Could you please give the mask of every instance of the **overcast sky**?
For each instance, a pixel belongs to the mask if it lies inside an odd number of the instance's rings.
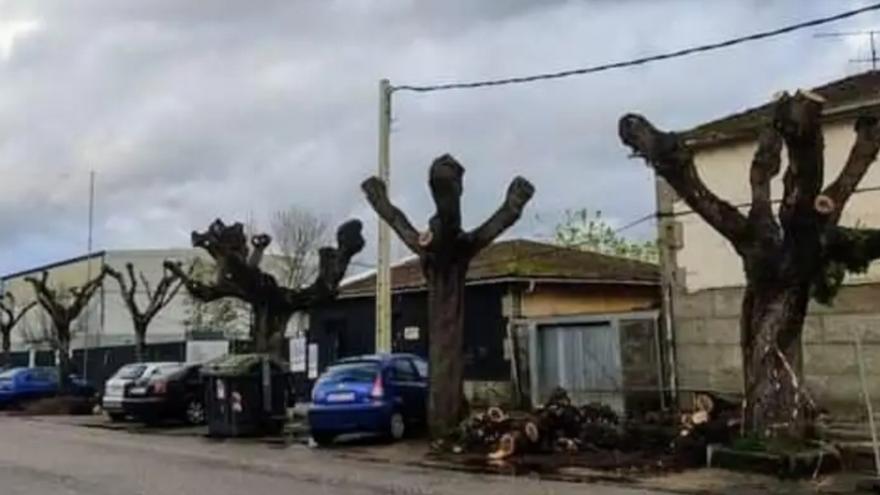
[[[396,84],[445,82],[552,71],[636,57],[712,41],[846,10],[869,2],[836,0],[620,1],[232,0],[0,0],[0,272],[4,273],[81,254],[86,250],[89,170],[97,173],[96,248],[154,248],[187,246],[191,229],[204,227],[215,217],[265,223],[272,211],[294,204],[326,213],[333,223],[359,216],[367,225],[368,247],[360,262],[373,262],[375,219],[359,192],[359,183],[376,170],[377,81],[386,76]],[[426,183],[426,169],[435,156],[449,151],[466,166],[464,212],[468,226],[483,220],[500,202],[509,179],[520,173],[534,182],[538,191],[515,235],[547,236],[557,215],[566,208],[600,209],[618,225],[653,211],[653,189],[649,169],[629,158],[616,136],[616,120],[627,111],[640,111],[667,128],[685,128],[764,101],[776,90],[812,86],[866,69],[847,61],[865,52],[864,40],[822,40],[811,37],[815,30],[639,68],[513,87],[428,94],[395,93],[392,144],[392,195],[417,225],[424,225],[432,211]],[[880,15],[868,14],[818,30],[836,31],[878,26]],[[631,230],[635,236],[650,236],[652,224]]]

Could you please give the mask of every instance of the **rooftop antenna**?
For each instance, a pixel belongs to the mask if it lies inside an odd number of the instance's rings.
[[[878,62],[877,45],[876,47],[877,36],[880,35],[880,30],[866,30],[864,31],[838,32],[818,33],[813,36],[816,38],[834,38],[857,37],[868,37],[870,42],[871,55],[870,58],[862,58],[850,59],[850,62],[855,63],[866,63],[871,62],[872,70],[876,71]]]

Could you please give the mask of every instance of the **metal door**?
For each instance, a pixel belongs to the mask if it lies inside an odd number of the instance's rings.
[[[538,398],[543,402],[554,388],[558,386],[565,388],[574,402],[578,404],[600,402],[607,404],[619,412],[623,412],[622,383],[622,373],[620,343],[617,327],[609,321],[602,322],[559,325],[538,326]]]

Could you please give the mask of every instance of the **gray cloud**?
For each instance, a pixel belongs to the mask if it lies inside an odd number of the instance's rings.
[[[357,190],[361,180],[374,172],[376,155],[377,80],[389,76],[396,84],[484,78],[566,68],[628,58],[714,40],[849,8],[866,2],[788,2],[694,1],[509,1],[501,2],[389,0],[290,1],[286,0],[187,2],[168,0],[121,2],[109,0],[54,1],[6,0],[0,3],[0,44],[9,39],[10,25],[32,22],[11,40],[8,58],[0,58],[0,272],[79,254],[84,250],[89,169],[98,172],[97,244],[100,248],[185,246],[190,229],[204,227],[213,217],[265,220],[273,210],[295,203],[326,212],[335,221],[361,215],[372,234],[376,223]],[[620,223],[652,211],[653,190],[648,169],[628,159],[616,137],[616,118],[628,111],[642,111],[666,127],[682,128],[761,102],[777,89],[812,85],[859,70],[846,62],[854,47],[811,39],[807,33],[644,67],[527,86],[425,95],[397,93],[394,100],[393,195],[420,225],[432,212],[425,181],[427,167],[434,156],[450,151],[466,165],[465,221],[474,225],[493,210],[514,174],[533,179],[539,191],[518,234],[537,235],[550,229],[532,217],[584,206],[599,209]],[[833,28],[871,26],[879,17],[868,15]],[[646,224],[633,233],[648,236],[651,227]]]

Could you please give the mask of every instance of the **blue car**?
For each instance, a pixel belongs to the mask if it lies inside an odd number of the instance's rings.
[[[12,405],[28,400],[54,396],[59,392],[58,370],[51,367],[36,367],[32,368],[18,367],[0,372],[0,407]],[[96,390],[78,377],[72,376],[71,381],[74,395],[81,396],[93,395]]]
[[[399,440],[411,428],[425,423],[427,412],[428,367],[426,361],[416,355],[396,353],[360,356],[343,359],[328,367],[314,384],[311,405],[308,411],[308,417],[312,438],[320,445],[330,444],[339,435],[349,433],[377,433],[390,440]]]

